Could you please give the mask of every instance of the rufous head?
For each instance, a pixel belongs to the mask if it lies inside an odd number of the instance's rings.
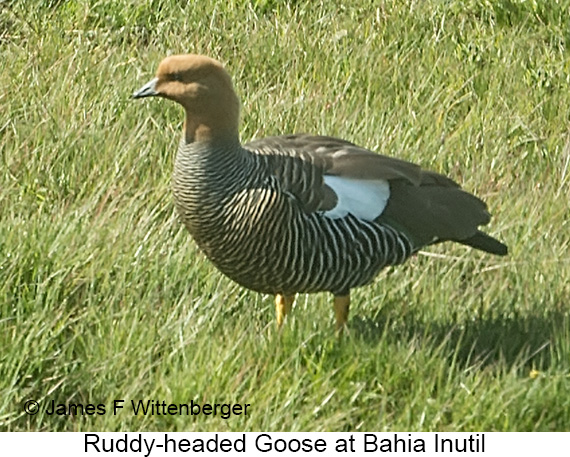
[[[186,142],[201,141],[206,141],[229,138],[234,139],[238,137],[239,107],[239,101],[233,87],[231,78],[219,61],[202,55],[184,54],[166,57],[160,64],[155,77],[133,94],[133,98],[139,98],[157,96],[172,100],[182,105],[186,111],[185,134]]]

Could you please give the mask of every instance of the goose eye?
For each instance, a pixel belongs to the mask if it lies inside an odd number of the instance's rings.
[[[177,81],[182,81],[182,75],[179,73],[174,73],[172,76],[172,80]]]

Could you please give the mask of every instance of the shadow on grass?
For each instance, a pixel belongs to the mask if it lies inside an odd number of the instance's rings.
[[[447,325],[443,323],[421,321],[410,312],[395,322],[394,316],[377,311],[373,317],[355,316],[350,322],[351,332],[367,344],[374,344],[383,339],[390,343],[397,341],[418,341],[427,346],[435,348],[459,367],[464,369],[472,366],[489,367],[500,365],[508,370],[547,370],[552,364],[561,343],[557,338],[568,333],[570,328],[569,315],[561,310],[545,311],[542,316],[512,314],[508,316],[484,316]]]

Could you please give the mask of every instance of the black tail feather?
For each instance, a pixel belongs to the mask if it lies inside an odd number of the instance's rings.
[[[477,233],[471,237],[463,240],[457,240],[461,243],[472,247],[476,249],[501,256],[507,255],[508,251],[508,247],[503,243],[481,231],[477,231]]]

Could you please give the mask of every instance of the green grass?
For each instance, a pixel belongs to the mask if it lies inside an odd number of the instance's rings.
[[[359,431],[570,430],[570,78],[568,1],[528,2],[490,0],[405,2],[352,0],[337,8],[334,2],[221,1],[213,2],[107,0],[11,1],[0,3],[0,430],[324,430]],[[169,179],[182,123],[182,109],[166,101],[132,102],[128,96],[150,78],[163,55],[182,52],[204,53],[225,62],[242,100],[242,139],[289,132],[311,132],[339,136],[384,153],[410,160],[449,175],[487,201],[494,217],[487,230],[510,245],[509,257],[497,258],[450,244],[435,247],[399,267],[383,271],[372,285],[354,291],[349,334],[341,343],[335,339],[329,295],[300,296],[282,334],[276,333],[272,298],[246,291],[225,278],[201,255],[175,216]],[[43,408],[48,401],[105,404],[110,411],[113,399],[155,399],[170,402],[251,403],[249,415],[230,418],[171,416],[48,416]],[[42,402],[41,412],[32,417],[23,413],[23,403],[30,398]]]

